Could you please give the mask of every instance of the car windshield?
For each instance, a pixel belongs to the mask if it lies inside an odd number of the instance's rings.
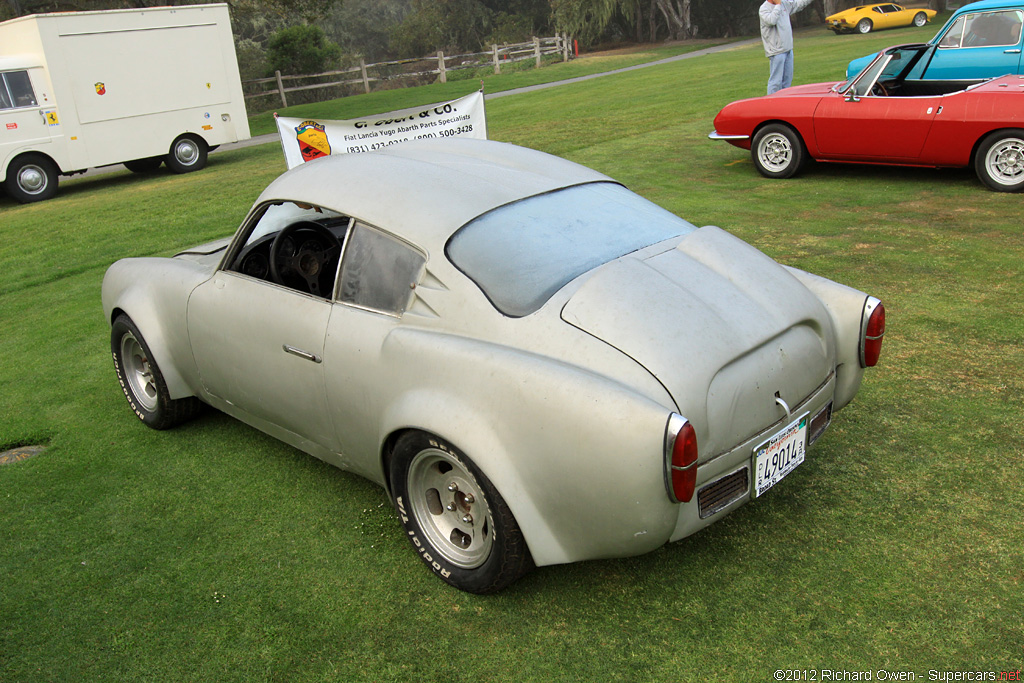
[[[577,186],[525,199],[496,209],[480,216],[458,230],[449,241],[446,252],[453,264],[475,282],[498,310],[511,317],[525,316],[539,309],[551,296],[574,278],[605,263],[653,244],[693,232],[694,226],[615,183],[602,182]]]
[[[907,78],[913,68],[922,62],[921,58],[930,46],[922,44],[913,44],[889,49],[882,52],[862,71],[855,77],[835,87],[836,91],[845,94],[852,90],[852,94],[859,96],[867,95],[876,82],[880,81],[901,80]]]

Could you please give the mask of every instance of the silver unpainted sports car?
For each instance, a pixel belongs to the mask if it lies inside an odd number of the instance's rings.
[[[461,139],[404,143],[375,153],[325,157],[284,173],[263,192],[233,237],[184,251],[171,258],[129,258],[114,263],[104,277],[102,296],[117,377],[135,416],[154,429],[171,428],[208,404],[336,466],[385,486],[415,552],[441,579],[462,590],[483,594],[502,589],[533,566],[637,555],[690,535],[766,492],[804,460],[806,451],[857,392],[864,370],[878,360],[884,329],[884,307],[865,293],[778,263],[718,227],[695,227],[594,171],[553,156],[504,143]]]

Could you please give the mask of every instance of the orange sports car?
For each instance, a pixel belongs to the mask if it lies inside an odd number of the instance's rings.
[[[866,34],[876,29],[916,26],[921,27],[931,20],[938,12],[928,9],[906,8],[898,4],[887,3],[858,6],[832,15],[826,18],[827,27],[837,34],[855,32]]]

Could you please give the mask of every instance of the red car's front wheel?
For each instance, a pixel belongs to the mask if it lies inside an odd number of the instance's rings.
[[[801,138],[791,127],[781,124],[771,124],[760,129],[753,138],[751,149],[753,163],[759,172],[766,177],[780,179],[789,178],[799,172],[806,158],[806,151]]]

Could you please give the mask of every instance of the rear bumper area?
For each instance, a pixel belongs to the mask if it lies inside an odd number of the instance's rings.
[[[754,497],[754,470],[752,461],[754,450],[790,422],[807,412],[810,423],[807,436],[808,446],[821,436],[830,420],[835,386],[834,372],[826,381],[797,406],[791,407],[790,412],[752,437],[699,465],[695,499],[689,504],[680,506],[678,521],[668,541],[673,542],[686,537],[722,518]]]

